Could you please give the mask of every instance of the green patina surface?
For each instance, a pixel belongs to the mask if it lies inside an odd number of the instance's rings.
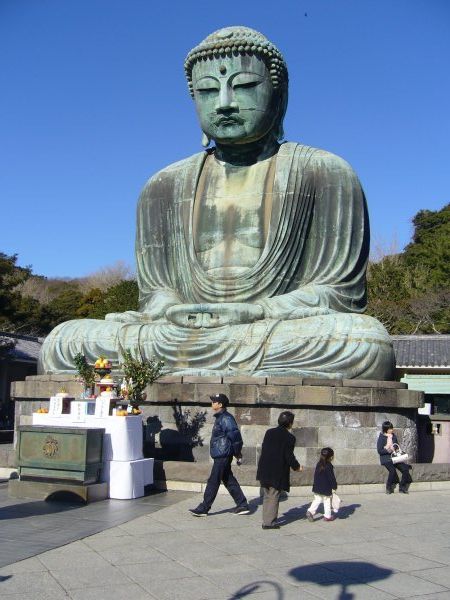
[[[17,448],[18,456],[19,474],[21,478],[30,478],[68,480],[78,482],[82,484],[97,482],[102,464],[102,448],[104,429],[73,428],[38,426],[20,426],[18,430],[18,443]]]

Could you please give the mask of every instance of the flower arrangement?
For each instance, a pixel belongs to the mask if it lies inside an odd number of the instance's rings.
[[[149,360],[141,360],[133,357],[130,350],[128,349],[123,352],[123,360],[121,365],[124,375],[124,380],[121,387],[121,391],[131,404],[136,406],[141,402],[145,400],[144,394],[144,390],[147,385],[152,383],[161,375],[164,364],[164,362],[153,357]]]

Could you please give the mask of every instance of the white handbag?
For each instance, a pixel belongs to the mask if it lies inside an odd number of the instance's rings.
[[[335,493],[337,492],[333,492],[331,500],[331,506],[334,512],[336,513],[338,512],[340,507],[341,501],[340,497]]]
[[[393,464],[408,462],[409,455],[406,452],[402,451],[399,445],[398,444],[394,444],[394,450],[391,454],[391,457]]]

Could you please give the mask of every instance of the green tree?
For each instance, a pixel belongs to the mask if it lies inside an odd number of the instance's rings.
[[[18,310],[21,299],[20,293],[16,290],[17,286],[25,281],[31,275],[31,269],[28,267],[24,268],[16,266],[17,258],[17,254],[10,255],[0,252],[0,329],[14,330],[15,317]]]
[[[450,279],[450,204],[448,204],[438,211],[420,210],[413,219],[414,230],[413,241],[405,248],[404,255],[405,263],[409,266],[420,265],[428,270],[428,287],[437,289],[449,287]]]
[[[450,287],[449,283],[450,241],[450,205],[438,211],[421,211],[412,219],[415,227],[413,240],[405,249],[403,253],[383,257],[380,261],[369,263],[367,275],[368,289],[368,313],[381,321],[391,334],[440,333],[450,333]]]
[[[80,305],[77,311],[77,318],[84,318],[103,319],[106,313],[105,306],[105,292],[98,288],[92,288],[85,294],[84,294]]]
[[[50,330],[60,323],[70,320],[79,318],[77,312],[82,304],[83,296],[76,285],[68,286],[68,287],[46,305],[43,309]]]
[[[136,280],[127,279],[129,280],[124,280],[113,286],[107,289],[105,300],[105,305],[106,313],[104,314],[115,312],[124,312],[128,310],[138,311],[138,302],[139,292],[137,282]]]

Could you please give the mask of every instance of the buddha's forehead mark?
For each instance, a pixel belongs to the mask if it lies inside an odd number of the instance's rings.
[[[225,65],[223,64],[222,63],[219,67],[219,71],[222,75],[226,75],[227,71],[227,69]]]

